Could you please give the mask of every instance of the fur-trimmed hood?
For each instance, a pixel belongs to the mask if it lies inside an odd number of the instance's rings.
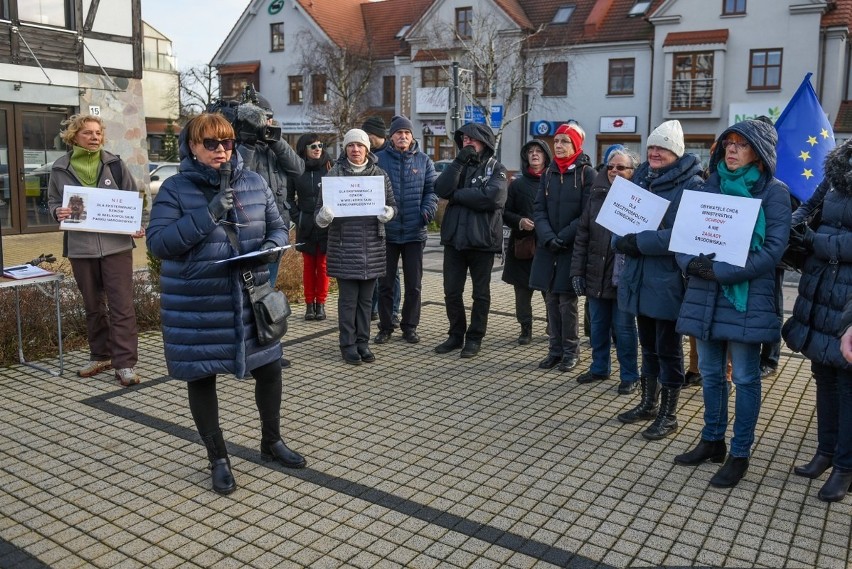
[[[829,182],[831,189],[846,195],[852,194],[852,140],[847,140],[830,151],[825,160],[824,165],[824,178]]]

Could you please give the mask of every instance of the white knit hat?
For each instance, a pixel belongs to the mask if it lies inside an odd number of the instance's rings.
[[[345,134],[343,143],[344,149],[351,143],[357,143],[363,145],[368,151],[370,148],[370,141],[366,132],[360,129],[351,129]]]
[[[656,128],[648,137],[646,147],[653,146],[661,147],[669,150],[675,154],[678,158],[682,157],[685,151],[684,137],[681,123],[677,120],[671,120],[663,123]]]

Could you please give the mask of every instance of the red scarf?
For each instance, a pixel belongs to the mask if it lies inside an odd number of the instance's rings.
[[[544,169],[543,169],[539,171],[534,171],[531,167],[527,167],[527,171],[532,177],[536,178],[540,178],[544,171]]]
[[[558,157],[554,157],[554,161],[561,174],[566,173],[570,167],[582,153],[582,149],[577,149],[575,153],[568,157],[562,158]]]

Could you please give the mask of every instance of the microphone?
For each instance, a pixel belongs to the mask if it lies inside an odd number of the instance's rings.
[[[224,191],[228,189],[230,185],[231,166],[230,162],[225,162],[221,164],[219,171],[220,175],[220,191]]]

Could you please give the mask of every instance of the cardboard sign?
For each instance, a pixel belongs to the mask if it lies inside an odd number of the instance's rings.
[[[595,221],[615,234],[621,236],[648,230],[657,230],[668,208],[670,202],[646,190],[624,178],[617,176],[614,181]]]
[[[136,193],[128,191],[66,185],[63,192],[62,207],[72,209],[71,216],[60,223],[60,229],[71,231],[82,231],[123,234],[134,234],[141,229],[143,199]]]

